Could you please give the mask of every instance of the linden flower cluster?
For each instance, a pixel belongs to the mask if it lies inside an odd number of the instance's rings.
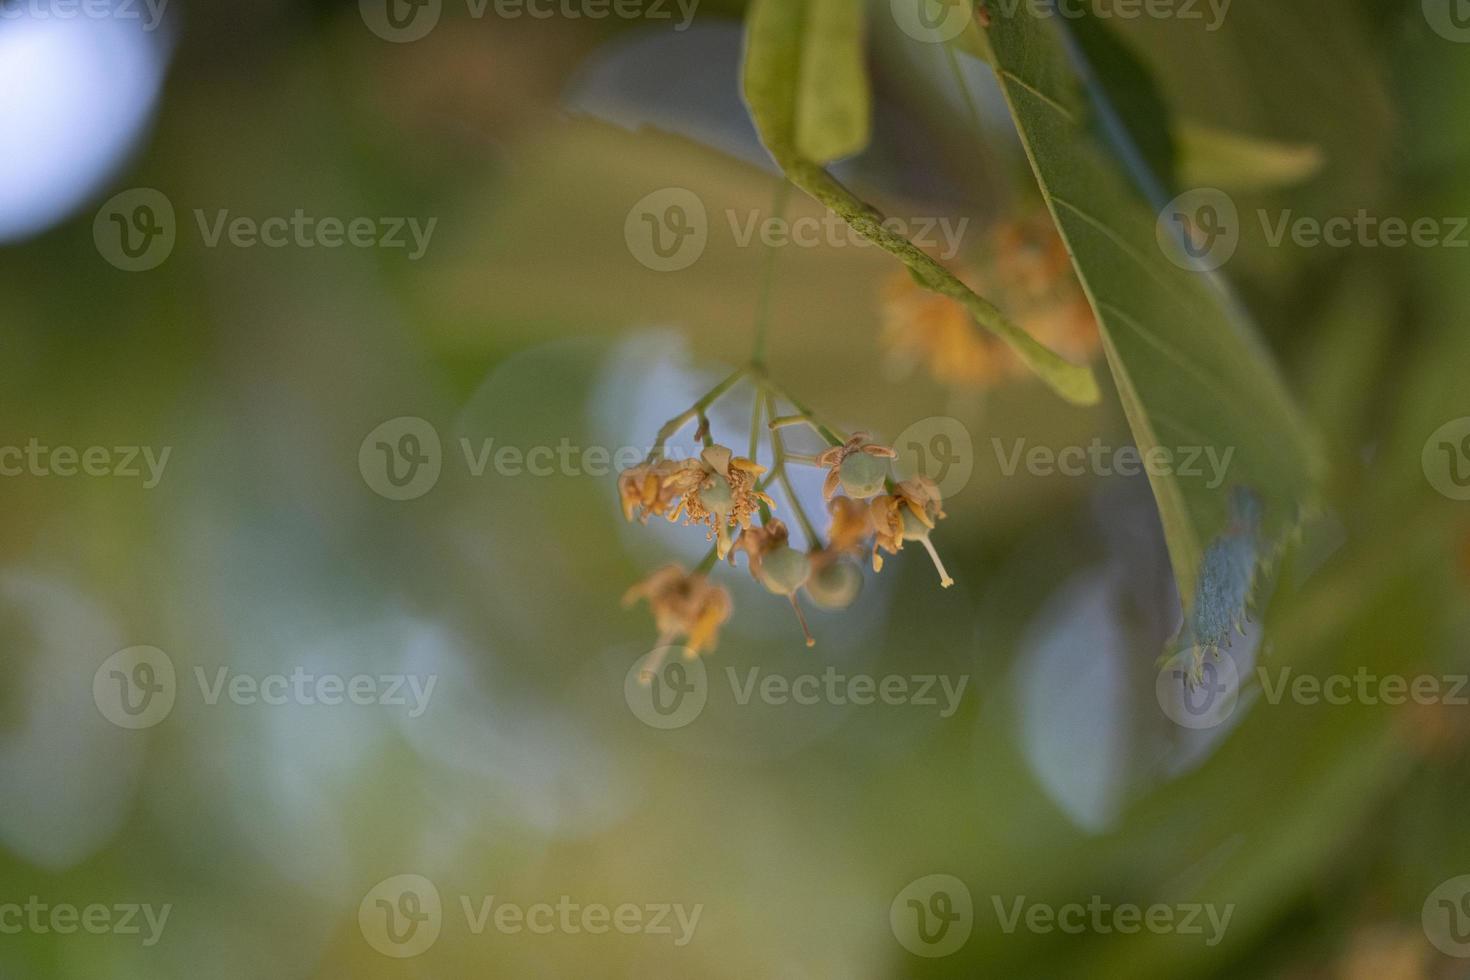
[[[691,657],[716,646],[719,628],[734,611],[729,591],[709,579],[715,562],[725,561],[734,566],[743,554],[749,574],[772,594],[788,598],[810,647],[814,643],[797,596],[802,595],[823,610],[841,610],[853,604],[863,584],[858,560],[868,556],[876,573],[907,542],[922,542],[946,587],[953,584],[929,537],[943,513],[941,496],[933,481],[921,476],[895,483],[889,471],[894,449],[873,443],[865,432],[847,436],[819,421],[754,368],[745,368],[723,381],[686,411],[664,425],[648,458],[618,475],[618,490],[624,518],[645,523],[652,517],[703,528],[713,549],[692,573],[676,563],[662,567],[626,592],[624,605],[646,600],[654,617],[660,647],[679,643]],[[749,453],[746,457],[710,440],[706,409],[747,374],[756,384]],[[787,465],[810,465],[827,471],[822,491],[828,508],[826,534],[819,533],[790,486]],[[786,451],[781,429],[798,424],[813,428],[829,445],[823,452],[811,456]],[[668,439],[694,419],[703,448],[696,459],[668,459],[663,452]],[[776,502],[766,489],[777,482],[811,546],[805,552],[790,546],[788,525],[775,516]],[[769,436],[772,461],[770,468],[755,462],[762,430]],[[777,397],[797,407],[798,414],[776,416]]]

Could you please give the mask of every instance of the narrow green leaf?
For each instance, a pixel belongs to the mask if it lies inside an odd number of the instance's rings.
[[[1137,183],[1137,149],[1120,145],[1120,129],[1101,89],[1084,91],[1078,69],[1079,46],[1066,44],[1058,17],[1039,16],[1023,3],[1012,16],[995,15],[990,35],[997,73],[1038,181],[1102,328],[1105,353],[1138,447],[1145,457],[1157,446],[1173,451],[1173,465],[1146,467],[1159,508],[1179,590],[1194,630],[1218,635],[1217,625],[1241,616],[1255,568],[1278,554],[1314,498],[1319,464],[1317,446],[1253,328],[1213,275],[1171,259],[1158,239],[1159,202],[1150,202]],[[1218,483],[1207,465],[1197,477],[1184,472],[1184,455],[1195,447],[1230,460]],[[1247,538],[1251,559],[1205,560],[1219,542],[1231,543],[1232,555]],[[1107,77],[1095,66],[1086,66],[1094,85],[1104,85]],[[1193,621],[1195,609],[1208,609],[1208,625]],[[1201,574],[1204,565],[1230,574]]]
[[[1309,144],[1285,143],[1216,128],[1185,120],[1176,125],[1179,181],[1181,187],[1216,187],[1231,191],[1258,191],[1293,185],[1312,177],[1321,169],[1324,159],[1319,147]]]

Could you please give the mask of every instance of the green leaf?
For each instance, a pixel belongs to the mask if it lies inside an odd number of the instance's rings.
[[[1020,358],[1059,395],[1077,404],[1093,404],[1100,398],[1096,381],[1089,367],[1069,362],[1034,339],[909,240],[891,230],[881,212],[852,193],[823,168],[829,154],[839,148],[849,153],[858,148],[855,106],[862,104],[861,139],[867,138],[867,86],[863,79],[860,100],[844,88],[863,72],[862,30],[852,20],[862,15],[856,0],[755,0],[748,9],[743,84],[748,110],[765,146],[792,182],[841,217],[861,236],[902,260],[920,285],[961,302],[979,324],[1005,340]]]
[[[864,58],[864,21],[862,8],[856,0],[808,0],[807,26],[803,36],[802,69],[800,73],[796,121],[796,151],[813,162],[824,163],[862,151],[869,141],[871,110],[869,84]]]
[[[1058,18],[1034,15],[1030,5],[1021,5],[1012,17],[995,16],[989,35],[998,76],[1037,179],[1101,326],[1104,350],[1138,448],[1145,456],[1154,448],[1207,447],[1232,456],[1222,484],[1155,466],[1148,471],[1164,528],[1175,576],[1192,625],[1215,635],[1218,624],[1242,614],[1255,568],[1277,554],[1314,500],[1319,464],[1316,444],[1286,390],[1275,365],[1240,310],[1213,275],[1173,262],[1156,238],[1159,207],[1138,187],[1139,152],[1122,141],[1126,134],[1100,88],[1084,91],[1079,72],[1080,46],[1070,43]],[[1201,574],[1207,552],[1218,542],[1240,542],[1243,500],[1248,502],[1250,557],[1208,563],[1222,574]],[[1092,66],[1080,65],[1097,87],[1105,77]],[[1194,623],[1195,609],[1209,610],[1209,624]]]
[[[1322,151],[1313,144],[1288,143],[1251,136],[1188,121],[1181,121],[1176,127],[1179,179],[1181,187],[1213,187],[1242,192],[1268,190],[1300,183],[1319,172],[1324,162]]]

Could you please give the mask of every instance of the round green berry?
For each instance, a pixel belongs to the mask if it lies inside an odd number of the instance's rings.
[[[830,611],[845,609],[853,603],[859,594],[863,585],[862,571],[854,563],[847,561],[837,561],[812,574],[806,584],[807,594],[818,607]]]
[[[774,594],[791,596],[806,582],[810,575],[810,561],[807,555],[787,545],[781,545],[765,555],[761,561],[760,579],[767,589]]]
[[[888,474],[888,466],[886,460],[858,451],[843,460],[839,468],[839,478],[843,489],[847,495],[855,499],[867,499],[883,491]]]

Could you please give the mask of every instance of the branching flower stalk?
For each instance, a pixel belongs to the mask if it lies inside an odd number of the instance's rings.
[[[895,483],[888,470],[896,452],[871,441],[866,433],[848,433],[817,414],[807,403],[771,376],[765,362],[775,250],[767,248],[751,358],[659,428],[645,461],[620,473],[617,485],[625,518],[646,521],[654,515],[687,525],[703,524],[714,545],[693,572],[671,563],[629,590],[624,602],[647,601],[654,615],[661,645],[680,643],[690,656],[715,647],[718,629],[734,609],[728,590],[710,580],[721,559],[733,566],[742,552],[751,576],[772,593],[788,599],[809,645],[814,645],[801,605],[802,596],[825,610],[850,607],[861,589],[862,575],[856,559],[868,551],[875,573],[884,566],[881,552],[896,553],[906,541],[920,541],[930,553],[944,586],[953,584],[928,537],[937,519],[943,517],[937,487],[923,476]],[[711,407],[743,383],[753,389],[748,452],[742,458],[712,439],[708,418]],[[828,470],[823,491],[831,524],[821,532],[796,493],[788,470],[794,464]],[[789,452],[784,429],[800,425],[815,431],[828,447],[818,455]],[[788,530],[767,490],[777,485],[808,543],[800,552],[788,543]],[[693,441],[702,448],[696,458],[668,459],[668,444],[693,422]],[[778,214],[788,191],[784,179],[775,197]],[[763,440],[769,444],[770,467],[759,464]]]

